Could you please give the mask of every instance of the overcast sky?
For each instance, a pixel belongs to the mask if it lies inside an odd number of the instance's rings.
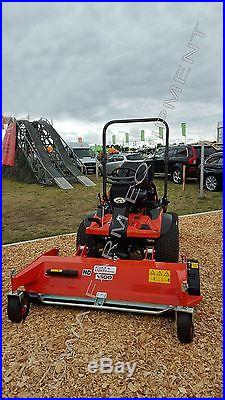
[[[104,123],[113,118],[157,117],[162,109],[167,111],[166,119],[171,128],[171,140],[181,139],[180,122],[187,122],[187,135],[189,139],[208,138],[215,139],[217,122],[222,120],[222,3],[52,3],[3,3],[3,113],[23,117],[28,115],[32,118],[48,117],[65,137],[83,136],[92,143],[100,142],[100,133]],[[171,103],[175,109],[164,108],[164,101],[173,98],[170,89],[172,85],[176,86],[177,100]],[[185,82],[175,81],[174,76],[182,69]],[[192,49],[196,50],[186,61],[182,57]],[[197,22],[197,29],[203,34],[192,34]],[[119,127],[119,131],[128,129]]]

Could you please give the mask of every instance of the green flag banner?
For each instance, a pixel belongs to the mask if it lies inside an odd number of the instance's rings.
[[[141,130],[141,141],[145,141],[145,131],[143,130]]]
[[[186,123],[181,123],[182,136],[186,137]]]
[[[92,151],[96,153],[103,151],[102,150],[102,146],[100,145],[95,144],[94,146],[91,146]]]
[[[129,143],[129,133],[125,133],[125,143]]]
[[[163,127],[159,127],[159,138],[163,139]]]
[[[114,144],[115,146],[116,142],[116,135],[112,135],[112,144]]]

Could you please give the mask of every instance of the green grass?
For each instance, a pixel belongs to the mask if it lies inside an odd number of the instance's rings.
[[[45,187],[35,184],[28,184],[17,182],[11,179],[3,178],[3,243],[8,243],[54,235],[66,233],[75,232],[83,216],[90,210],[94,209],[98,201],[96,193],[101,192],[101,179],[99,179],[95,187],[87,188],[77,184],[73,190],[61,190],[56,187]],[[197,183],[193,182],[187,183],[185,192],[182,191],[182,186],[169,182],[169,186],[168,197],[170,201],[169,207],[169,211],[176,211],[179,215],[212,210],[221,209],[222,205],[222,192],[213,193],[205,192],[205,197],[203,200],[199,198],[199,191]],[[163,190],[163,179],[156,178],[155,181],[160,196]]]

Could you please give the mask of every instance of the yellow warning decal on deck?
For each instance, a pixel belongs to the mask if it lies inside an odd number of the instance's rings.
[[[195,268],[198,269],[199,268],[199,264],[196,262],[191,262],[191,268]]]
[[[150,269],[149,272],[149,282],[154,283],[158,283],[169,284],[170,282],[170,270],[164,270],[154,269]]]

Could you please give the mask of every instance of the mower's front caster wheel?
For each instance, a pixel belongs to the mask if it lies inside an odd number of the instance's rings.
[[[30,305],[30,301],[29,296],[25,293],[22,293],[18,294],[9,294],[8,297],[8,307],[7,309],[8,317],[12,322],[19,323],[25,320],[29,312]]]
[[[191,343],[193,339],[194,335],[193,315],[190,313],[183,312],[179,311],[178,313],[177,311],[177,319],[176,317],[177,324],[177,334],[178,338],[181,343]]]

